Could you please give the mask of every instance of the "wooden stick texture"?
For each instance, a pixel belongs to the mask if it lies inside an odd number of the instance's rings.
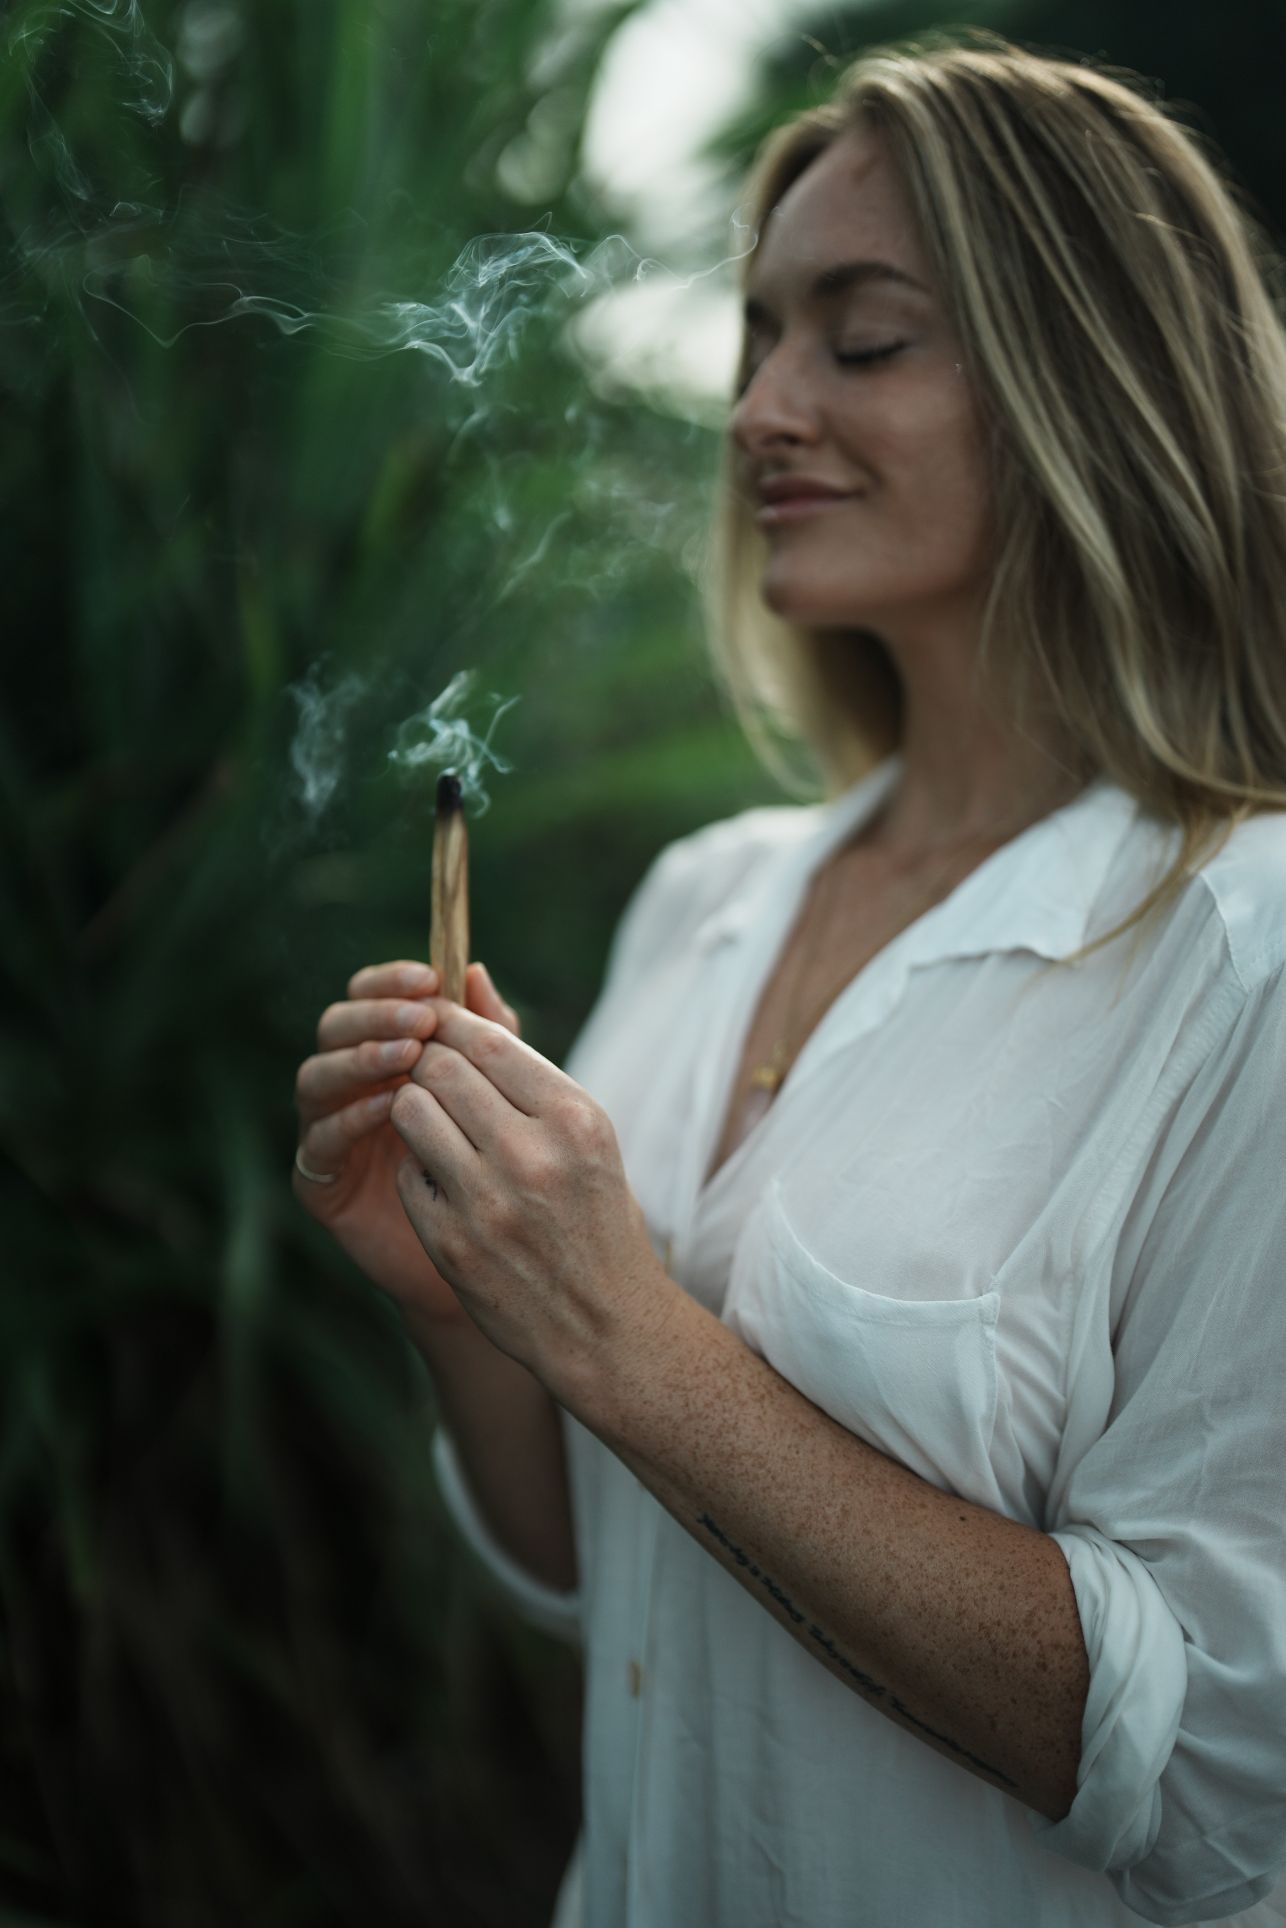
[[[465,973],[469,957],[468,868],[468,838],[458,779],[448,773],[439,779],[433,851],[430,962],[440,975],[440,994],[463,1005],[465,993]]]

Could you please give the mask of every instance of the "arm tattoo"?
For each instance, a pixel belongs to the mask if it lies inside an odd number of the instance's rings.
[[[958,1743],[924,1723],[894,1694],[844,1655],[823,1628],[795,1607],[783,1589],[747,1554],[730,1540],[708,1513],[702,1513],[697,1522],[715,1538],[735,1563],[763,1586],[794,1626],[805,1630],[808,1640],[820,1647],[831,1660],[848,1674],[864,1696],[878,1703],[887,1700],[887,1710],[921,1730],[927,1736],[1009,1787],[1016,1787],[1017,1783],[997,1768],[975,1756]]]

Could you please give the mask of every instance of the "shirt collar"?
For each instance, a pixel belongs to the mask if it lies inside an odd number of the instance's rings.
[[[909,962],[920,964],[942,959],[1024,949],[1054,960],[1078,950],[1092,935],[1093,915],[1116,853],[1139,813],[1134,797],[1101,775],[1067,804],[1034,823],[991,854],[943,900],[918,919],[908,930]],[[898,780],[904,760],[896,753],[856,784],[827,803],[784,813],[779,842],[768,861],[699,929],[698,942],[704,950],[766,930],[785,896],[800,902],[809,880],[832,853],[873,817]]]

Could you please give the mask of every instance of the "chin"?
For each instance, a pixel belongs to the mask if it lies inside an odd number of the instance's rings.
[[[760,598],[766,608],[780,621],[803,628],[859,628],[864,620],[856,611],[852,595],[831,597],[820,592],[816,581],[801,581],[798,571],[784,572],[778,577],[770,567],[761,580]]]

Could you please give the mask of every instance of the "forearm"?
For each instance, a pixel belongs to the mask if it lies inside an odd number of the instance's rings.
[[[575,1589],[577,1576],[569,1490],[559,1407],[533,1374],[498,1349],[471,1322],[444,1324],[416,1320],[414,1314],[403,1312],[408,1333],[424,1359],[434,1384],[441,1420],[451,1438],[479,1512],[505,1551],[537,1581],[564,1592]]]
[[[701,1306],[676,1289],[663,1319],[614,1352],[592,1383],[568,1392],[567,1405],[612,1449],[684,1527],[808,1652],[846,1686],[921,1741],[1051,1819],[1062,1819],[1075,1796],[1089,1668],[1074,1593],[1061,1549],[1046,1535],[938,1489],[837,1425]]]

